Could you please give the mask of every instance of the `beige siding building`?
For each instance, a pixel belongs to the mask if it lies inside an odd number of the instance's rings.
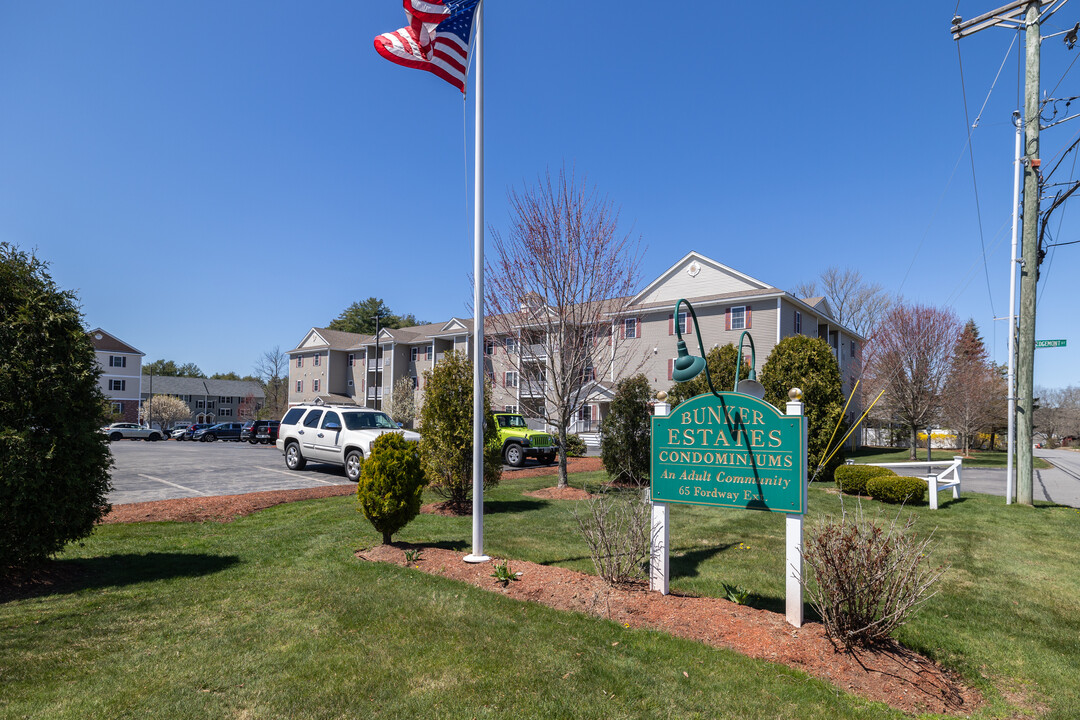
[[[126,422],[139,422],[138,414],[141,396],[141,360],[145,354],[100,328],[96,328],[89,333],[102,374],[99,380],[99,386],[103,393],[109,400],[111,412]]]
[[[699,353],[697,330],[684,308],[676,319],[673,308],[680,297],[693,303],[705,351],[730,343],[737,344],[744,329],[755,341],[757,373],[779,340],[794,335],[817,336],[829,344],[840,365],[845,396],[850,393],[859,372],[859,347],[863,339],[834,320],[824,298],[801,299],[692,251],[632,297],[615,303],[604,328],[598,328],[593,338],[595,367],[603,369],[599,378],[589,365],[582,371],[582,401],[569,431],[581,434],[596,443],[599,424],[607,413],[617,381],[641,372],[648,378],[654,391],[671,389],[678,326],[692,355]],[[439,362],[452,349],[472,355],[472,320],[452,318],[446,322],[398,329],[381,329],[378,338],[312,327],[295,349],[290,351],[290,405],[317,400],[381,408],[391,400],[395,383],[402,377],[413,377],[413,387],[422,402],[423,373]],[[484,326],[516,329],[485,337],[484,364],[493,388],[491,403],[493,410],[520,412],[528,418],[541,418],[546,410],[551,343],[539,336],[535,326],[511,320]],[[855,417],[859,410],[853,403],[849,411]]]

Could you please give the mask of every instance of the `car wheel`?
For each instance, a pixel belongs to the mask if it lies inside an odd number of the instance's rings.
[[[303,469],[306,464],[306,460],[302,455],[298,444],[294,442],[287,445],[285,451],[285,459],[286,465],[289,469],[298,471]]]
[[[205,442],[211,442],[216,441],[216,437],[213,433],[209,433],[205,435],[204,435],[202,439]]]
[[[255,438],[249,438],[248,442],[253,445],[257,444],[258,442],[259,441]]]
[[[363,461],[363,454],[358,450],[352,450],[346,455],[345,462],[345,469],[347,478],[353,482],[358,482],[361,472]]]
[[[110,434],[109,439],[110,441],[114,441],[122,439],[122,434],[118,432],[114,432]]]
[[[543,458],[543,463],[547,465],[553,465],[556,461],[556,453],[550,453]]]
[[[516,444],[509,444],[504,451],[504,459],[506,463],[512,467],[521,467],[524,463],[525,455],[521,447]]]
[[[153,442],[159,441],[161,438],[161,436],[155,433],[154,433],[150,435],[148,439]]]

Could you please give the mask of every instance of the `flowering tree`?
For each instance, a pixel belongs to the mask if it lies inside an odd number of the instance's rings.
[[[866,369],[867,379],[874,395],[884,390],[881,400],[875,408],[875,417],[896,422],[906,428],[910,437],[910,459],[916,459],[918,431],[929,427],[940,418],[946,384],[952,365],[953,354],[960,331],[959,320],[951,310],[914,304],[910,305],[901,303],[894,306],[884,317],[878,327],[875,352]]]
[[[156,423],[163,431],[169,428],[175,423],[191,419],[191,410],[187,404],[175,396],[156,394],[143,402],[139,412],[140,420],[152,428]]]

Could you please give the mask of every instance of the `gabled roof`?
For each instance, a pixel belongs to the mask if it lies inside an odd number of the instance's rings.
[[[830,319],[836,319],[827,300],[824,296],[819,296],[817,297],[804,299],[803,302],[826,316]]]
[[[776,288],[715,261],[692,250],[629,301],[630,306],[669,302],[674,303],[680,297],[690,298],[708,295],[747,293],[764,290],[776,291]]]
[[[241,380],[224,380],[154,375],[153,380],[153,394],[186,395],[216,397],[234,397],[243,398],[250,394],[257,398],[265,398],[265,393],[257,382]],[[148,374],[144,379],[142,385],[143,394],[149,395],[151,388]]]
[[[312,327],[296,348],[285,353],[291,355],[312,350],[326,349],[345,350],[356,346],[373,337],[369,335]]]
[[[133,354],[144,356],[145,354],[100,328],[96,328],[88,333],[95,350],[100,351]]]

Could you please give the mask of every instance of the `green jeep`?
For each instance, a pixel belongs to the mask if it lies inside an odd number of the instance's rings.
[[[502,448],[502,452],[505,463],[513,467],[519,467],[523,465],[526,457],[534,457],[543,464],[553,464],[556,458],[556,448],[552,436],[548,433],[530,429],[521,415],[509,413],[494,413],[498,429],[498,435]]]

